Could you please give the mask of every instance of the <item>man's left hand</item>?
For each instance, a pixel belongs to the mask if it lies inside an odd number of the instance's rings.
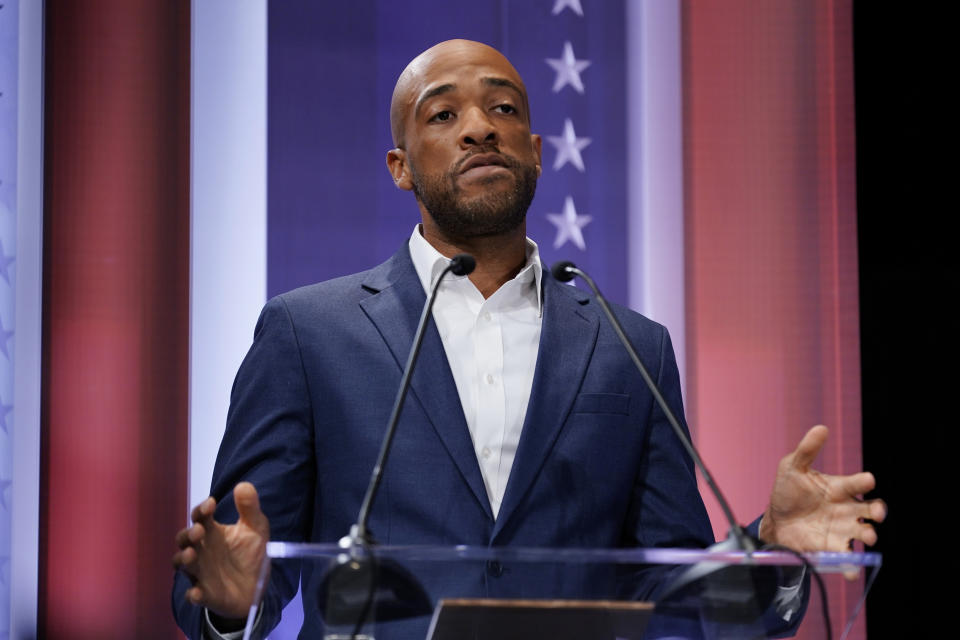
[[[789,547],[798,551],[850,551],[856,541],[872,546],[877,540],[877,534],[871,522],[882,522],[887,511],[885,503],[880,499],[863,500],[860,496],[874,489],[876,482],[872,473],[863,472],[845,476],[832,476],[813,470],[811,466],[827,439],[828,429],[824,426],[816,426],[808,431],[795,450],[780,461],[769,505],[762,519],[759,532],[761,540]]]

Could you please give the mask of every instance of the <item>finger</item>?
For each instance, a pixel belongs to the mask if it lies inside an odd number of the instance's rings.
[[[172,563],[175,569],[182,570],[189,575],[193,576],[193,566],[198,557],[196,550],[189,546],[188,548],[181,551],[175,552],[172,558]]]
[[[865,503],[868,507],[869,514],[867,518],[879,523],[884,521],[887,515],[888,509],[886,503],[881,499],[874,499],[868,501]]]
[[[214,512],[216,506],[216,502],[213,497],[208,497],[194,508],[191,513],[191,520],[194,522],[198,522],[207,518],[211,517]]]
[[[878,541],[878,536],[873,526],[867,523],[860,523],[858,532],[856,538],[868,546],[873,546]]]
[[[861,540],[860,534],[865,526],[870,526],[871,522],[867,522],[870,512],[870,505],[865,503],[851,500],[847,504],[836,505],[832,508],[829,517],[830,522],[828,535],[830,551],[847,550],[845,546],[851,540]]]
[[[855,509],[852,515],[859,521],[866,520],[876,522],[883,522],[886,516],[886,505],[882,500],[877,499],[868,501],[859,501],[855,503]],[[847,512],[845,510],[841,512],[842,516],[846,516]]]
[[[822,425],[818,425],[811,428],[804,436],[791,456],[791,462],[792,466],[800,470],[805,471],[809,468],[819,454],[826,441],[828,434],[828,428]]]
[[[190,527],[181,530],[176,534],[175,539],[175,543],[181,550],[190,544],[188,534]]]
[[[199,544],[204,538],[206,531],[202,524],[198,523],[179,531],[175,538],[177,544],[179,548],[183,549],[187,547]]]
[[[261,510],[260,505],[259,498],[254,485],[248,482],[241,482],[234,488],[234,500],[240,519],[249,526],[262,534],[265,538],[269,538],[269,525],[268,520]]]
[[[871,491],[876,487],[876,480],[872,473],[868,472],[861,472],[852,475],[839,477],[841,487],[844,493],[850,496],[862,495]]]
[[[185,598],[193,604],[198,605],[202,604],[203,600],[203,590],[199,587],[195,586],[186,590],[185,594]]]

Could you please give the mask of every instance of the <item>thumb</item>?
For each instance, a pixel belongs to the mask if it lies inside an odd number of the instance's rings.
[[[805,471],[810,467],[822,449],[827,439],[829,431],[827,427],[822,425],[818,425],[811,428],[802,439],[795,450],[792,455],[792,467]]]
[[[258,494],[253,484],[245,481],[237,484],[233,493],[234,500],[240,520],[263,535],[264,538],[269,538],[269,523],[267,518],[261,510]]]

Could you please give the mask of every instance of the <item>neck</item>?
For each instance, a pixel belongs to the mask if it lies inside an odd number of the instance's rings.
[[[460,253],[468,253],[476,259],[476,268],[468,277],[485,298],[489,297],[505,283],[515,277],[522,269],[526,262],[526,242],[525,225],[521,224],[516,230],[501,235],[459,239],[453,239],[445,236],[432,224],[425,220],[421,227],[423,237],[444,256],[450,258]]]

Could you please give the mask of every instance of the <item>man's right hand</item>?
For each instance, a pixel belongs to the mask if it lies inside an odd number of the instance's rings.
[[[269,539],[269,521],[261,510],[257,493],[250,482],[240,482],[235,488],[233,494],[239,517],[235,525],[224,525],[214,521],[215,501],[211,496],[194,508],[191,514],[193,525],[180,531],[174,538],[179,549],[172,558],[174,568],[183,571],[190,579],[193,586],[185,592],[185,597],[194,604],[203,606],[222,618],[245,619],[254,600],[257,580],[266,551],[266,544]]]

